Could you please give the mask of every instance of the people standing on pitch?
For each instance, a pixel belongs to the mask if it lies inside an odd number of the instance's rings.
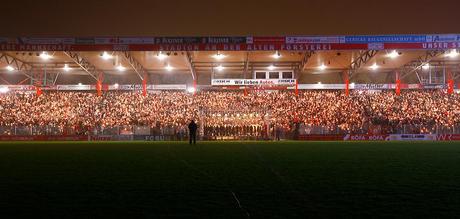
[[[193,140],[193,144],[196,144],[196,139],[197,125],[194,120],[191,120],[190,124],[188,125],[189,131],[189,144],[192,144],[192,140]]]

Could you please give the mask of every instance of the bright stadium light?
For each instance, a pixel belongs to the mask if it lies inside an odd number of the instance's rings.
[[[395,50],[391,51],[393,52],[387,54],[387,57],[394,59],[398,57],[399,55],[399,53]]]
[[[81,81],[79,84],[78,82],[78,86],[82,86],[82,85]]]
[[[186,90],[190,93],[193,93],[197,90],[193,87],[190,87]]]
[[[221,60],[226,57],[226,56],[220,53],[218,53],[212,57],[214,57],[214,59],[219,60]]]
[[[113,56],[105,51],[100,55],[102,59],[107,60],[114,58],[113,57]]]
[[[63,70],[67,72],[71,70],[71,69],[68,64],[65,64],[63,68]]]
[[[321,64],[318,68],[321,70],[324,70],[328,67],[325,65],[323,64],[325,63]]]
[[[117,84],[116,82],[114,85],[115,88],[118,88],[119,86],[118,82]]]
[[[164,54],[164,53],[160,51],[157,55],[157,59],[162,60],[166,59],[167,57],[168,56]]]
[[[319,82],[317,84],[321,85],[323,83]]]
[[[371,67],[370,65],[370,69],[372,70],[376,70],[380,67],[376,64],[378,63],[374,63]]]
[[[422,69],[427,70],[430,68],[430,64],[429,63],[425,63],[427,64],[422,65]]]
[[[127,68],[122,65],[120,64],[116,67],[118,71],[125,71],[126,69]]]
[[[7,93],[9,90],[9,88],[5,86],[4,87],[0,87],[0,93]]]
[[[5,68],[9,71],[10,71],[10,72],[15,70],[14,67],[13,67],[9,65]]]
[[[281,55],[279,51],[276,51],[275,54],[272,55],[273,58],[277,59],[281,58]]]
[[[44,50],[40,55],[40,57],[44,60],[48,60],[52,58],[53,57],[46,52]]]
[[[455,49],[452,50],[444,56],[447,56],[445,57],[453,58],[457,57],[459,54],[457,50]]]
[[[276,67],[274,65],[270,65],[266,68],[269,70],[274,70]]]
[[[168,64],[165,68],[167,71],[172,71],[174,68]]]
[[[223,71],[224,69],[225,68],[221,65],[220,65],[215,68],[219,71]]]

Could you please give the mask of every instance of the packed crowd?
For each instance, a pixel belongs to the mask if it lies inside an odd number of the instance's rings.
[[[108,128],[116,126],[148,126],[153,129],[166,127],[184,130],[190,119],[195,119],[203,126],[205,134],[213,135],[224,132],[250,133],[259,134],[267,124],[274,129],[292,130],[299,127],[322,127],[328,130],[340,130],[344,132],[360,132],[376,125],[386,128],[389,133],[407,125],[418,128],[415,132],[430,132],[430,127],[440,126],[449,128],[460,124],[460,94],[449,95],[440,90],[412,91],[404,91],[397,97],[393,91],[371,92],[351,92],[348,97],[341,91],[300,91],[298,97],[289,91],[251,93],[247,95],[237,91],[203,91],[194,95],[184,92],[165,91],[144,95],[133,92],[108,92],[99,97],[95,93],[85,92],[49,92],[37,97],[34,93],[26,93],[12,92],[0,95],[0,127],[50,126],[62,129],[70,128],[83,132],[96,128]]]

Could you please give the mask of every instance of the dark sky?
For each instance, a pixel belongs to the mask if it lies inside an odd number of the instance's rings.
[[[460,33],[460,0],[348,0],[281,0],[277,1],[231,0],[224,1],[194,0],[79,0],[65,2],[64,0],[20,0],[1,2],[0,19],[2,23],[0,30],[0,36],[160,36],[239,35],[300,35],[363,34],[449,33]]]

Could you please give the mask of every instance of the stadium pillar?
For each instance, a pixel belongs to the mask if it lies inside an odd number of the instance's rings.
[[[101,80],[98,80],[96,84],[97,96],[101,96],[102,94],[102,84]]]
[[[396,77],[395,91],[397,96],[401,95],[400,94],[401,84],[400,80],[399,73],[397,70],[396,72],[395,75],[396,73],[395,79]]]
[[[451,71],[452,70],[448,69],[448,91],[447,89],[448,94],[453,94],[454,92],[454,81],[452,76]]]

